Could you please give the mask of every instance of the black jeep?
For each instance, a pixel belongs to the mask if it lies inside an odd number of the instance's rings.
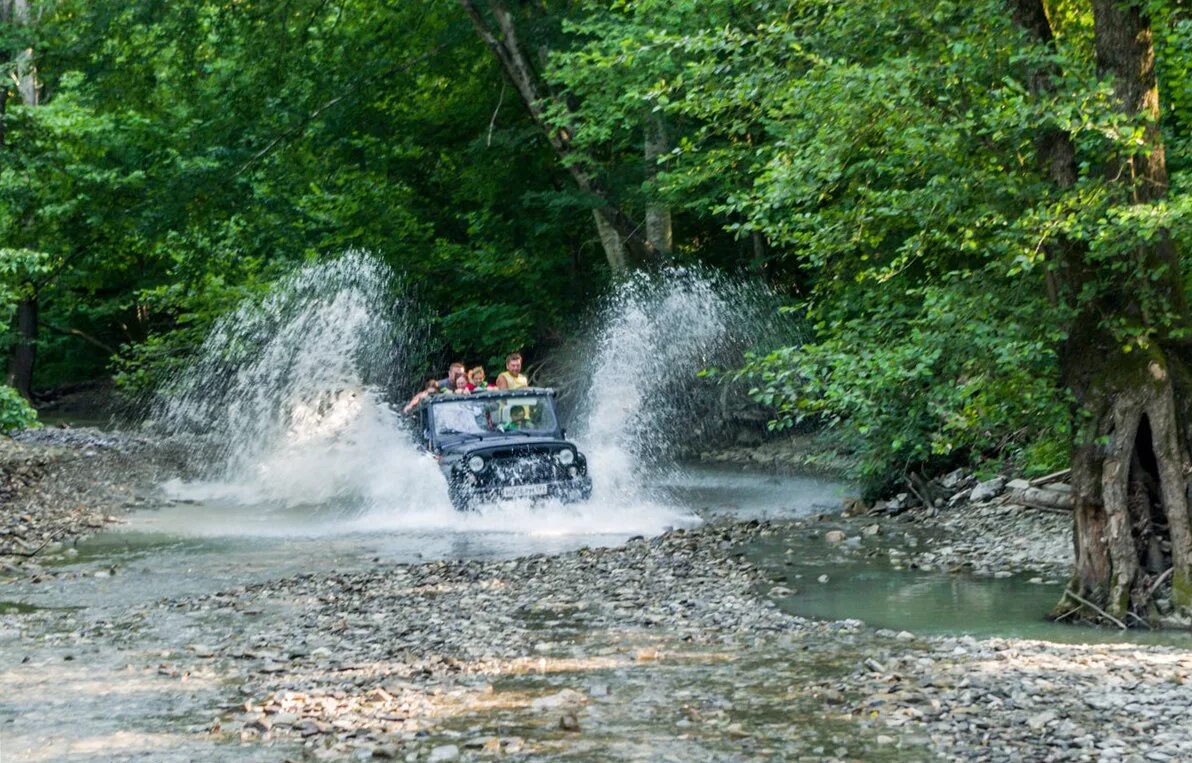
[[[544,388],[524,388],[520,390],[475,392],[469,395],[441,394],[427,398],[417,409],[425,448],[437,459],[447,481],[450,499],[457,509],[465,510],[477,503],[506,499],[554,497],[566,501],[587,500],[592,492],[585,456],[568,440],[555,414],[553,390]]]

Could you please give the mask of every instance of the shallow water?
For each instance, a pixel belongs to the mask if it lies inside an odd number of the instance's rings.
[[[884,554],[869,558],[845,558],[839,549],[824,542],[819,533],[811,534],[804,530],[787,533],[758,543],[746,550],[750,559],[764,569],[773,582],[796,591],[793,595],[777,597],[778,606],[793,614],[825,620],[859,619],[874,627],[908,631],[920,635],[962,635],[1034,639],[1066,643],[1147,643],[1192,647],[1192,633],[1176,631],[1144,631],[1065,625],[1043,619],[1061,596],[1064,581],[1026,573],[1000,578],[942,571],[895,569]],[[826,574],[827,582],[818,582]]]
[[[841,485],[812,477],[762,477],[729,470],[687,467],[672,470],[649,486],[650,500],[574,505],[503,505],[465,514],[398,495],[365,511],[356,506],[244,505],[229,501],[175,502],[133,514],[122,524],[85,540],[50,560],[55,574],[44,581],[15,580],[0,588],[0,741],[16,760],[145,759],[149,760],[280,759],[293,743],[273,747],[229,745],[203,733],[226,706],[226,695],[216,676],[196,674],[165,680],[182,644],[202,643],[243,622],[184,617],[168,608],[170,598],[204,594],[301,573],[336,573],[388,563],[467,558],[481,559],[558,553],[586,546],[609,546],[723,513],[745,516],[804,516],[840,503]],[[95,639],[77,634],[140,611],[132,629]],[[253,616],[258,625],[287,614],[267,611]]]
[[[719,468],[688,466],[670,471],[651,485],[652,499],[635,503],[541,504],[503,504],[468,513],[455,512],[445,502],[413,505],[401,496],[367,511],[343,505],[299,506],[247,506],[227,501],[175,502],[128,516],[126,522],[82,541],[71,551],[49,559],[57,571],[68,575],[44,584],[17,583],[6,588],[4,598],[39,606],[84,606],[95,609],[115,608],[165,597],[193,595],[314,570],[346,571],[376,564],[441,559],[482,559],[561,553],[575,548],[618,545],[636,535],[653,536],[670,528],[697,525],[706,517],[728,514],[745,518],[807,516],[839,504],[844,486],[826,479],[800,476],[766,476]]]

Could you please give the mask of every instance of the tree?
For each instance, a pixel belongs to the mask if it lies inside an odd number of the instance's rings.
[[[763,235],[776,271],[802,275],[812,298],[804,304],[814,328],[807,343],[755,359],[758,398],[777,406],[779,427],[809,415],[847,428],[873,493],[907,477],[907,472],[1001,459],[1054,468],[1066,443],[1077,493],[1078,573],[1059,613],[1130,618],[1192,617],[1188,595],[1188,401],[1186,284],[1178,252],[1189,243],[1187,181],[1168,183],[1164,139],[1185,145],[1191,128],[1185,105],[1188,21],[1177,3],[1052,4],[1050,20],[1041,2],[952,4],[882,0],[859,9],[828,2],[801,3],[777,11],[760,4],[737,5],[726,22],[705,26],[639,27],[630,13],[587,24],[594,40],[583,49],[590,62],[660,73],[646,90],[686,127],[666,183],[700,190],[707,205],[741,235]],[[1165,14],[1162,55],[1157,57],[1150,14]],[[1155,86],[1166,75],[1177,107],[1164,108]],[[1156,603],[1168,578],[1174,583],[1170,609]]]
[[[1156,619],[1161,613],[1182,620],[1192,615],[1192,535],[1189,510],[1192,380],[1188,342],[1192,320],[1187,305],[1182,264],[1163,220],[1130,231],[1108,252],[1092,252],[1083,240],[1060,242],[1055,271],[1074,315],[1061,353],[1064,383],[1073,393],[1074,419],[1071,459],[1075,522],[1076,570],[1054,614],[1063,617],[1078,612],[1095,619],[1103,614],[1119,621]],[[1130,129],[1130,140],[1120,142],[1100,167],[1121,216],[1151,218],[1169,189],[1151,20],[1142,4],[1093,0],[1096,71],[1112,84],[1114,105]],[[1069,189],[1079,181],[1071,136],[1052,128],[1039,136],[1040,157],[1058,188]],[[1054,35],[1041,2],[1021,0],[1012,6],[1015,18],[1039,44],[1054,47]],[[1160,613],[1156,601],[1160,580],[1171,576],[1171,611]],[[1033,91],[1038,94],[1051,89],[1055,71],[1035,71]]]
[[[14,50],[6,51],[4,55],[9,73],[23,107],[29,111],[39,106],[41,93],[34,50],[29,37],[35,21],[35,15],[28,0],[3,0],[0,4],[0,26],[23,32],[23,38]],[[32,280],[25,280],[20,284],[14,321],[16,339],[9,359],[7,383],[14,388],[28,401],[32,396],[32,382],[36,359],[39,324],[39,283]],[[7,119],[7,84],[0,98],[0,119]],[[26,230],[33,228],[36,222],[27,214],[20,223]],[[5,149],[4,140],[7,130],[0,126],[0,151]]]
[[[669,249],[660,249],[664,238],[660,233],[657,239],[642,235],[641,229],[611,198],[603,183],[573,155],[573,138],[583,128],[567,98],[549,94],[542,77],[522,42],[514,15],[502,0],[484,0],[479,4],[473,0],[458,0],[478,35],[499,62],[506,76],[514,86],[528,112],[543,132],[580,191],[594,198],[592,213],[610,269],[617,273],[623,272],[633,263],[668,255]],[[650,213],[656,227],[660,230],[662,217],[658,211]]]

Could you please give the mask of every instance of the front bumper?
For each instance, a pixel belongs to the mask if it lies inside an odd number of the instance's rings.
[[[586,474],[575,477],[563,480],[509,485],[475,485],[461,484],[455,489],[470,503],[488,503],[511,500],[539,500],[554,499],[566,502],[589,500],[592,489],[592,481]]]

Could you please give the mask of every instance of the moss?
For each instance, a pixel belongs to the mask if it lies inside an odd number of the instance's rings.
[[[1192,581],[1186,573],[1177,570],[1173,575],[1172,580],[1172,602],[1177,611],[1192,612]]]

